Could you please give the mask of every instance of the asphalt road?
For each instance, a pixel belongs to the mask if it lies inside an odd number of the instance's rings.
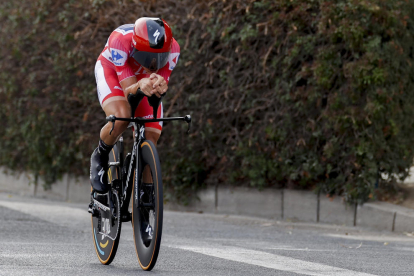
[[[152,272],[142,271],[138,264],[133,243],[132,228],[130,223],[124,223],[117,255],[111,266],[100,265],[94,249],[89,216],[84,205],[55,202],[30,198],[23,198],[0,193],[0,275],[192,275],[349,275],[359,276],[380,275],[414,275],[414,238],[409,234],[394,234],[386,232],[374,232],[364,229],[330,225],[297,223],[233,216],[172,212],[164,212],[164,229],[160,254],[156,265]]]

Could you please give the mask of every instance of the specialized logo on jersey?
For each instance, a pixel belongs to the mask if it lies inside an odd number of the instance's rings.
[[[180,53],[171,53],[169,56],[169,70],[171,70],[171,71],[175,68],[179,58]]]
[[[134,72],[135,75],[144,74],[151,74],[151,72],[148,72],[144,69],[145,68],[139,65],[140,66],[138,70]]]
[[[127,59],[128,55],[123,51],[115,49],[111,49],[111,53],[112,61],[116,66],[123,66],[125,63]]]
[[[133,73],[136,75],[138,75],[144,73],[145,70],[144,69],[142,66],[139,65],[137,66],[140,66],[139,69],[135,72]],[[137,65],[137,64],[135,61],[134,63]]]

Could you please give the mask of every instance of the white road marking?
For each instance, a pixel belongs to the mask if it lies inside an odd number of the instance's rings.
[[[304,275],[325,276],[374,276],[374,274],[369,274],[345,269],[312,262],[304,261],[292,258],[269,253],[265,252],[247,249],[229,246],[224,246],[216,244],[213,246],[206,244],[200,246],[188,245],[180,245],[175,242],[172,244],[167,244],[166,246],[189,251],[223,259],[269,268],[277,270],[291,272]]]
[[[10,248],[13,246],[23,246],[30,247],[39,246],[43,246],[43,247],[50,243],[46,242],[21,242],[13,241],[9,242],[7,241],[3,241],[1,242],[2,248]],[[82,246],[85,244],[83,243],[65,242],[59,242],[59,245],[66,246],[64,245],[77,246]]]
[[[396,250],[405,251],[414,252],[414,248],[402,247],[392,247],[392,249]]]
[[[326,252],[336,252],[339,250],[329,249],[323,249],[303,248],[297,248],[290,245],[287,245],[279,243],[279,244],[272,246],[267,242],[260,241],[256,240],[245,240],[233,239],[225,238],[227,239],[215,238],[208,238],[209,242],[216,244],[218,243],[230,245],[237,247],[260,248],[264,250],[276,250],[293,251]]]
[[[399,236],[395,236],[390,234],[385,236],[375,235],[364,235],[352,234],[348,235],[340,234],[325,234],[325,236],[336,238],[340,238],[352,240],[363,241],[387,242],[414,242],[414,238],[410,237]]]
[[[52,253],[35,253],[37,254],[29,253],[9,253],[5,252],[7,253],[0,253],[0,258],[5,258],[24,259],[31,259],[36,258],[34,259],[41,258],[51,258],[56,257],[60,258],[63,256],[69,256],[72,254],[58,253],[60,254],[55,253],[51,254]]]
[[[338,250],[332,250],[316,249],[302,248],[284,247],[267,247],[263,249],[270,250],[276,250],[293,251],[299,251],[316,252],[335,252]]]

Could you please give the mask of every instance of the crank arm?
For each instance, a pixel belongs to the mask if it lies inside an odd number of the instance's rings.
[[[116,238],[117,237],[114,238],[109,235],[106,234],[101,232],[99,232],[97,233],[103,235],[103,236],[108,238],[112,240],[113,242]]]

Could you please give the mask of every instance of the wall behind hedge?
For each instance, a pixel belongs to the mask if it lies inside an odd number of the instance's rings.
[[[182,47],[180,60],[171,77],[170,89],[165,101],[165,116],[190,114],[194,117],[192,134],[185,134],[186,126],[180,123],[166,124],[159,146],[168,198],[189,199],[195,190],[205,185],[250,185],[256,187],[316,188],[331,194],[343,194],[349,202],[363,202],[375,195],[375,182],[382,188],[393,189],[396,176],[404,178],[412,162],[414,100],[413,93],[413,21],[414,3],[410,1],[374,0],[370,1],[286,1],[278,0],[249,1],[245,0],[177,1],[21,0],[0,3],[0,48],[0,117],[2,124],[0,152],[0,164],[21,170],[30,170],[50,183],[64,172],[88,175],[89,157],[98,140],[104,117],[97,99],[93,69],[97,58],[112,30],[123,23],[133,23],[139,16],[161,16],[173,26],[174,36]]]

